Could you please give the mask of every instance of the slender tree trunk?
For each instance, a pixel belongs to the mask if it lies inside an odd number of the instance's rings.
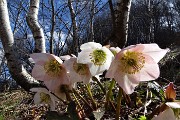
[[[113,27],[114,27],[113,30],[112,36],[109,38],[114,44],[122,48],[124,47],[127,41],[128,29],[129,16],[131,4],[132,0],[117,0],[117,6],[115,10],[113,10],[112,6],[112,2],[113,1],[109,0],[109,4],[110,6],[112,19]]]
[[[90,20],[90,32],[91,30],[90,35],[90,41],[94,41],[94,24],[93,26],[94,22],[94,0],[91,0],[91,7]]]
[[[78,42],[79,44],[78,37],[77,26],[76,21],[76,17],[75,12],[73,8],[72,1],[70,0],[68,0],[68,5],[70,12],[72,22],[73,32],[73,39],[74,43],[73,41],[74,45],[72,45],[76,47],[74,47],[74,51],[76,52],[77,55],[78,51],[78,47],[79,45]]]
[[[113,33],[115,33],[115,25],[116,27],[115,18],[115,14],[113,6],[112,0],[108,0],[108,2],[110,9],[111,17],[112,21],[112,25]]]
[[[39,2],[41,1],[37,0],[30,0],[30,4],[29,11],[28,10],[26,21],[27,19],[27,23],[31,30],[34,38],[35,40],[35,51],[33,52],[40,52],[44,53],[46,52],[45,43],[44,33],[42,28],[41,27],[38,22],[38,18]]]
[[[22,64],[22,61],[20,61],[19,57],[16,51],[16,48],[14,43],[14,39],[10,24],[9,18],[7,5],[7,1],[5,0],[0,0],[0,36],[3,46],[5,53],[5,57],[6,57],[9,70],[13,78],[17,83],[19,85],[26,90],[28,90],[33,87],[35,86],[39,86],[38,80],[37,82],[29,73],[28,75],[28,73],[25,69]]]
[[[149,32],[149,36],[148,34],[149,41],[147,42],[153,42],[154,41],[154,37],[153,24],[153,17],[152,19],[153,15],[152,9],[151,0],[149,0],[148,3],[148,12],[150,16],[150,21]]]
[[[54,36],[53,38],[55,26],[55,13],[54,4],[54,0],[51,0],[52,13],[51,16],[52,14],[51,19],[51,27],[52,25],[51,30],[50,44],[50,53],[53,54],[54,52],[53,53],[54,49],[54,45],[53,47],[54,40]]]

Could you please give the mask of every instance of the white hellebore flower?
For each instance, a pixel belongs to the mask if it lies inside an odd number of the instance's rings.
[[[35,104],[49,104],[51,108],[52,111],[55,110],[55,101],[58,100],[55,96],[50,93],[47,89],[43,88],[31,88],[30,91],[35,92],[37,93],[34,95],[34,99],[33,99]]]
[[[94,76],[102,73],[106,70],[109,69],[111,63],[114,57],[114,56],[110,50],[106,47],[103,47],[101,44],[93,42],[87,42],[89,43],[82,44],[80,47],[80,48],[82,51],[78,54],[77,63],[87,64],[89,67],[91,75]]]
[[[90,82],[92,76],[91,76],[88,65],[86,64],[77,63],[77,58],[75,57],[71,57],[68,61],[67,59],[64,63],[65,68],[66,67],[69,77],[71,84],[73,84],[77,82],[83,82],[85,84],[89,83],[89,80]]]

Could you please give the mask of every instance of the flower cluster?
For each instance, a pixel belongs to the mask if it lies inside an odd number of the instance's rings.
[[[91,80],[93,76],[98,76],[102,74],[106,71],[105,78],[111,78],[110,81],[114,79],[123,90],[126,94],[130,94],[134,92],[135,87],[141,82],[154,80],[158,78],[160,73],[159,67],[157,63],[165,56],[169,49],[161,49],[156,43],[150,44],[142,44],[132,45],[125,48],[121,49],[117,47],[111,47],[109,48],[98,43],[92,42],[88,42],[80,46],[80,51],[77,57],[74,55],[67,55],[58,57],[54,55],[46,53],[35,53],[29,56],[35,61],[35,65],[32,71],[32,76],[36,79],[42,81],[49,90],[51,92],[62,99],[66,99],[64,92],[63,86],[68,86],[71,90],[77,82],[81,82],[84,84],[88,84]],[[43,89],[32,89],[32,91],[36,91],[40,97],[37,97],[39,102],[51,103],[52,106],[54,106],[54,99],[48,92]],[[52,98],[51,102],[49,99]],[[40,90],[40,92],[37,91]],[[40,93],[43,92],[43,94]]]

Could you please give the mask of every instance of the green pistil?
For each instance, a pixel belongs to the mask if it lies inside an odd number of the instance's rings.
[[[62,69],[62,65],[57,61],[55,60],[51,60],[47,62],[46,63],[44,66],[44,70],[45,68],[46,73],[52,76],[56,76],[55,77],[59,76],[60,73]]]
[[[143,53],[138,52],[134,52],[128,51],[121,57],[120,61],[121,63],[120,69],[121,67],[121,71],[129,74],[134,74],[140,71],[144,66],[145,62],[145,57],[141,54]]]
[[[91,61],[96,65],[103,65],[106,61],[106,57],[107,57],[106,53],[102,50],[97,49],[95,50],[94,50],[92,54],[89,56],[92,56]]]

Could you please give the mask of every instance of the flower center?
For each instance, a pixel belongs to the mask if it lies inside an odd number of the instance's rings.
[[[56,60],[51,60],[47,62],[46,62],[44,66],[44,68],[46,72],[48,75],[58,77],[59,76],[61,71],[62,71],[62,65]]]
[[[46,94],[42,92],[40,94],[41,103],[44,102],[48,104],[48,102],[49,104],[51,99],[49,94]]]
[[[129,74],[134,74],[140,71],[144,66],[145,62],[145,57],[141,54],[143,53],[138,52],[134,52],[128,51],[120,58],[120,62],[122,63],[120,66],[121,71]]]
[[[91,61],[96,65],[103,65],[106,61],[106,53],[102,50],[97,49],[95,50],[90,54],[91,58]]]
[[[73,64],[73,68],[75,71],[77,73],[81,75],[84,75],[88,73],[88,66],[85,64],[83,64],[75,62]]]

